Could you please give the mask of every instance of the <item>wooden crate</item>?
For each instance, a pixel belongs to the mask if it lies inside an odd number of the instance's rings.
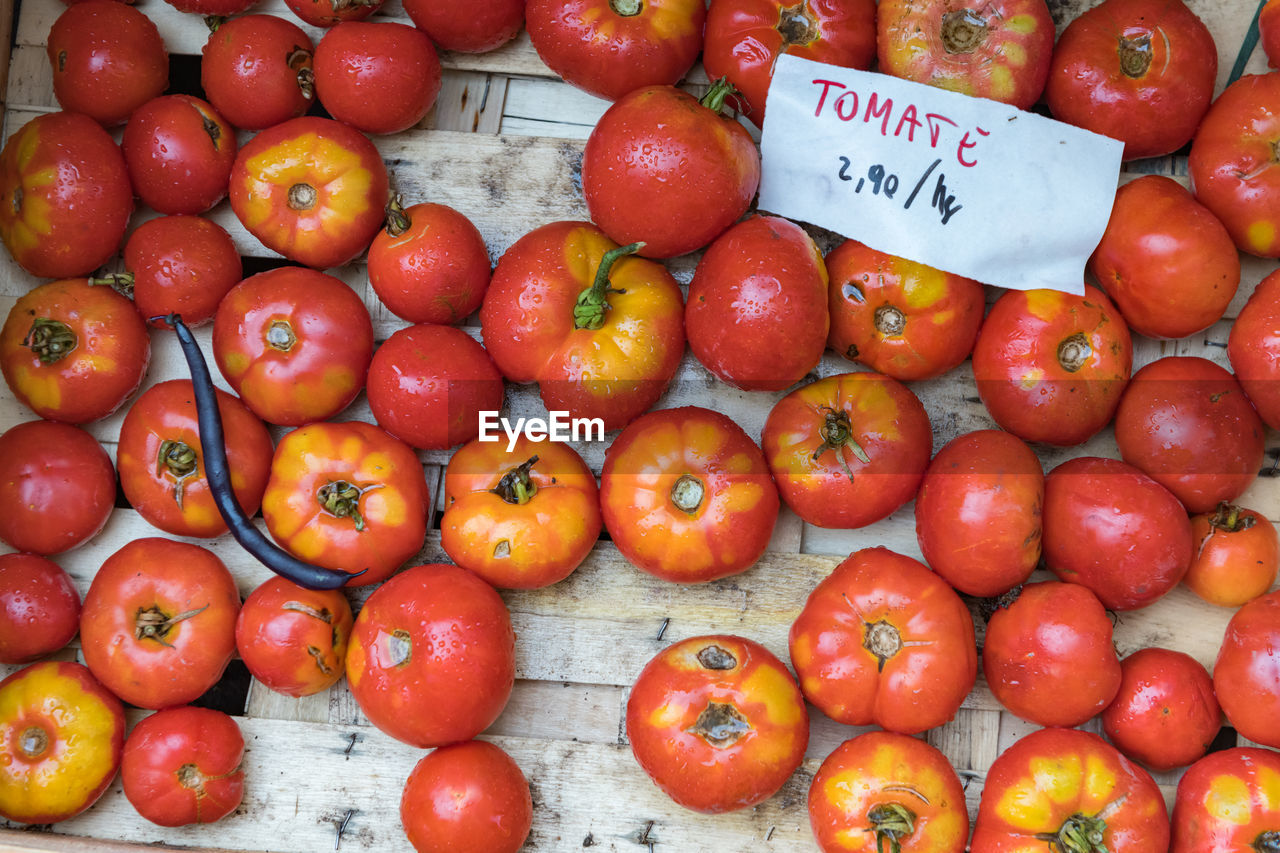
[[[805,804],[811,774],[838,743],[859,732],[812,711],[812,737],[804,765],[775,797],[754,809],[713,818],[676,807],[652,785],[630,756],[623,721],[628,686],[653,654],[675,640],[711,632],[737,633],[756,639],[786,659],[786,633],[809,591],[845,554],[881,544],[919,558],[911,504],[879,523],[858,531],[821,531],[783,510],[768,556],[743,575],[691,588],[659,582],[631,567],[606,540],[569,579],[547,590],[504,593],[517,633],[517,684],[506,712],[485,735],[511,753],[530,780],[536,811],[527,850],[814,851]],[[137,816],[117,784],[85,815],[50,827],[0,826],[0,851],[124,851],[166,849],[307,851],[410,851],[398,821],[402,783],[422,753],[371,728],[342,682],[326,693],[295,701],[251,683],[239,722],[246,737],[247,797],[238,812],[210,827],[163,829]],[[607,104],[561,83],[545,68],[524,36],[487,56],[444,55],[445,83],[436,109],[415,130],[375,140],[406,203],[433,201],[451,204],[477,222],[494,259],[528,230],[554,220],[587,218],[577,181],[583,141]],[[1122,656],[1150,644],[1179,649],[1211,667],[1231,611],[1207,606],[1181,587],[1153,606],[1118,617],[1115,638]],[[926,735],[963,773],[971,812],[976,809],[984,772],[1003,749],[1034,727],[1003,711],[980,678],[954,720]],[[61,0],[20,0],[10,61],[0,63],[7,78],[4,138],[37,113],[56,109],[43,45]],[[719,383],[688,354],[662,406],[696,403],[728,413],[758,439],[766,414],[782,394],[740,392]],[[933,420],[935,450],[960,433],[994,425],[982,407],[967,363],[941,378],[912,384]],[[1223,321],[1201,335],[1171,343],[1135,338],[1135,369],[1164,355],[1202,355],[1226,366],[1225,343],[1231,322],[1258,281],[1277,264],[1245,257],[1242,287]],[[1241,52],[1257,0],[1190,0],[1190,6],[1212,27],[1220,50],[1219,92]],[[102,561],[125,542],[155,532],[130,509],[118,509],[101,535],[59,559],[83,592]],[[198,16],[180,14],[160,0],[138,0],[163,34],[176,65],[192,68],[208,33]],[[1280,435],[1268,433],[1268,470],[1241,500],[1280,522]],[[226,561],[245,595],[270,574],[227,538],[197,541]],[[404,324],[377,302],[360,261],[335,272],[364,297],[381,340]],[[156,332],[147,384],[187,375],[172,335]],[[5,311],[36,282],[5,255],[0,260],[0,307]],[[1039,450],[1046,469],[1077,455],[1119,456],[1109,429],[1080,448]],[[272,257],[240,225],[224,202],[209,215],[228,230],[245,257]],[[544,411],[533,387],[508,386],[508,414],[529,416]],[[1185,159],[1172,157],[1132,164],[1125,180],[1140,171],[1184,175]],[[0,391],[0,430],[32,417],[3,387]],[[439,514],[440,476],[449,454],[428,452],[421,455]],[[1097,0],[1050,0],[1059,28]],[[121,414],[89,426],[114,456]],[[438,528],[430,532],[419,562],[443,561]],[[576,447],[598,472],[606,443],[583,443]],[[814,374],[824,376],[849,370],[849,364],[829,353]],[[687,284],[697,256],[670,261],[672,272]],[[255,10],[295,20],[281,0],[264,0]],[[390,0],[379,17],[407,21],[397,0]],[[362,396],[343,417],[372,419]],[[1249,73],[1266,70],[1260,49],[1244,66]],[[1170,799],[1178,773],[1157,776]],[[825,250],[838,238],[814,231]],[[688,83],[694,90],[706,80],[696,69]],[[208,327],[197,333],[208,352]],[[357,607],[367,590],[351,595]]]

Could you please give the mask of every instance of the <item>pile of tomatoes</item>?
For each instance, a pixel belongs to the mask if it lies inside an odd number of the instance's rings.
[[[182,11],[215,16],[201,62],[202,97],[170,93],[164,40],[142,10],[113,0],[70,0],[47,38],[55,94],[62,108],[19,127],[0,154],[0,235],[14,260],[41,283],[16,301],[0,331],[0,367],[15,397],[38,417],[0,435],[0,583],[0,662],[26,665],[0,684],[0,817],[29,824],[64,820],[90,807],[117,775],[141,815],[164,826],[218,821],[241,803],[243,737],[228,715],[193,706],[237,654],[263,685],[293,697],[327,690],[343,676],[371,724],[426,754],[405,783],[400,814],[415,849],[517,851],[533,821],[529,786],[513,760],[479,735],[504,711],[515,680],[515,635],[500,590],[550,587],[583,563],[603,531],[636,568],[670,583],[701,583],[746,572],[764,555],[783,506],[819,528],[866,528],[913,501],[922,562],[880,547],[855,551],[810,593],[789,634],[790,668],[761,644],[729,634],[690,638],[661,651],[637,677],[625,714],[635,760],[677,804],[708,814],[750,807],[775,794],[804,759],[811,708],[847,725],[877,727],[827,756],[809,789],[810,823],[823,851],[1215,851],[1280,848],[1280,601],[1276,528],[1237,502],[1264,467],[1266,428],[1280,428],[1280,272],[1259,284],[1231,328],[1227,369],[1201,357],[1164,357],[1133,373],[1133,335],[1182,340],[1219,322],[1240,285],[1240,252],[1280,258],[1280,72],[1244,77],[1214,99],[1218,51],[1205,25],[1179,0],[1101,0],[1057,38],[1045,0],[890,0],[784,5],[776,0],[500,0],[474,5],[405,0],[412,25],[369,19],[379,3],[288,0],[299,19],[326,32],[316,45],[294,21],[251,12],[252,0],[168,0]],[[1193,189],[1154,175],[1121,186],[1082,298],[1054,291],[1007,292],[988,307],[982,284],[846,241],[825,253],[799,224],[751,209],[762,167],[748,123],[763,124],[773,59],[782,51],[1004,101],[1122,139],[1129,160],[1187,150]],[[442,86],[438,49],[481,53],[504,45],[524,26],[543,61],[566,81],[611,102],[584,146],[581,187],[590,222],[550,222],[517,239],[493,266],[477,226],[444,204],[402,204],[371,136],[407,132],[425,118]],[[952,720],[980,670],[1002,706],[1042,728],[1002,753],[988,773],[972,841],[961,780],[942,754],[915,736]],[[1147,607],[1180,583],[1234,613],[1212,674],[1188,655],[1155,647],[1118,659],[1109,614]],[[221,500],[255,516],[288,554],[372,590],[356,614],[343,590],[310,590],[276,577],[241,601],[230,571],[200,541],[229,532]],[[502,409],[506,382],[536,383],[547,411],[614,432],[598,477],[568,444],[529,435],[481,442],[481,419]],[[212,326],[211,356],[230,389],[198,411],[195,378],[143,386],[154,336],[175,319]],[[910,383],[946,375],[968,359],[994,428],[964,433],[934,452],[932,424]],[[759,442],[724,414],[699,406],[659,408],[687,348],[715,379],[771,402]],[[120,496],[158,532],[110,555],[82,599],[54,557],[98,534],[115,506]],[[412,565],[423,549],[432,498],[418,451],[449,451],[440,542],[454,564]],[[231,236],[203,214],[225,200],[250,235],[289,263],[246,277]],[[404,326],[379,343],[366,303],[333,270],[363,256],[374,295]],[[1045,472],[1033,446],[1077,447],[1113,425],[1119,459],[1080,455]],[[231,482],[206,477],[207,424],[218,415]],[[80,427],[125,408],[115,460]],[[1186,767],[1172,821],[1149,771]],[[1209,752],[1222,718],[1261,747]],[[1264,47],[1280,61],[1280,0],[1260,15]],[[677,86],[698,58],[716,81],[700,100]],[[701,251],[686,292],[662,261]],[[813,380],[828,347],[861,368]],[[79,634],[84,663],[42,661]],[[122,702],[155,711],[126,736]],[[362,392],[376,423],[340,420]],[[136,198],[157,214],[130,230]],[[1099,716],[1108,740],[1074,728]],[[456,326],[478,316],[481,341]],[[125,272],[98,274],[119,253]],[[987,620],[979,649],[972,609]]]

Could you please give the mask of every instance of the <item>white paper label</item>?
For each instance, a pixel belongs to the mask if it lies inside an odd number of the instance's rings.
[[[1123,147],[1121,142],[991,100],[967,96],[881,74],[852,70],[785,55],[778,59],[769,93],[761,144],[763,166],[759,207],[772,213],[829,229],[884,252],[994,285],[1021,290],[1049,288],[1082,295],[1085,264],[1105,231],[1116,191]]]

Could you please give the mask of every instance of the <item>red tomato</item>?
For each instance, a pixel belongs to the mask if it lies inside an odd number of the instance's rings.
[[[966,0],[880,0],[877,9],[877,49],[880,72],[970,95],[988,98],[1026,110],[1039,99],[1048,76],[1056,29],[1045,0],[991,0],[978,6]]]
[[[383,0],[285,0],[287,6],[304,22],[316,27],[331,27],[342,21],[357,21],[367,19],[383,6]]]
[[[228,17],[239,14],[256,4],[259,0],[164,0],[179,11],[200,15],[206,17]]]
[[[169,380],[151,387],[130,407],[121,426],[116,460],[122,489],[131,506],[148,522],[171,535],[207,538],[217,537],[228,531],[208,484],[192,382],[188,380]],[[262,500],[272,459],[272,440],[263,423],[238,399],[216,388],[233,488],[238,503],[250,517],[255,514]]]
[[[273,15],[253,14],[225,20],[213,31],[202,50],[201,85],[210,103],[233,126],[247,130],[261,130],[302,115],[310,108],[314,98],[313,44],[305,32],[294,23]]]
[[[11,664],[29,663],[65,647],[78,631],[81,602],[79,593],[66,572],[55,562],[38,554],[0,554],[0,663]]]
[[[0,331],[0,368],[16,399],[43,418],[77,424],[100,419],[116,411],[138,388],[150,362],[150,339],[145,325],[129,300],[105,286],[94,286],[84,279],[68,279],[41,284],[17,299]]]
[[[532,801],[528,783],[516,762],[499,747],[489,742],[472,740],[440,747],[418,761],[405,784],[400,803],[400,818],[409,841],[419,853],[447,850],[457,853],[515,853],[523,847],[532,825]]]
[[[408,0],[403,7],[417,28],[425,32],[440,49],[469,53],[482,53],[496,49],[516,36],[524,22],[525,0],[481,0],[465,4],[441,3],[434,0]]]
[[[985,291],[980,282],[880,252],[848,239],[826,256],[831,324],[827,345],[843,356],[903,382],[940,376],[963,362],[971,352],[985,312]]]
[[[368,278],[373,290],[385,307],[397,316],[411,323],[457,324],[479,309],[490,282],[492,267],[483,237],[469,218],[446,204],[423,203],[404,208],[393,198],[386,227],[377,233],[368,249]]]
[[[588,137],[583,156],[581,175],[583,194],[591,219],[620,244],[642,243],[639,253],[648,258],[670,258],[704,247],[745,214],[760,182],[760,155],[748,131],[736,121],[719,114],[727,89],[717,85],[700,101],[683,91],[666,85],[636,89],[616,101],[598,121]]]
[[[1242,736],[1262,745],[1280,748],[1280,649],[1280,590],[1260,596],[1242,606],[1230,620],[1213,669],[1215,693],[1228,720]]]
[[[1086,284],[1084,297],[1051,290],[1008,291],[995,302],[983,325],[973,350],[973,370],[980,398],[996,423],[1024,440],[1062,446],[1079,445],[1109,424],[1131,374],[1132,340],[1120,313],[1098,289]]]
[[[1148,606],[1173,588],[1185,574],[1192,558],[1192,537],[1186,513],[1172,493],[1138,469],[1119,460],[1079,456],[1056,466],[1045,479],[1042,550],[1046,564],[1061,580],[1081,584],[1091,589],[1108,609],[1120,611]]]
[[[876,725],[892,731],[913,735],[952,720],[976,680],[977,654],[972,617],[955,590],[920,562],[882,547],[855,551],[812,591],[789,632],[790,657],[806,698],[832,719],[850,725]]]
[[[785,665],[761,644],[737,636],[715,635],[689,638],[666,648],[648,662],[635,681],[627,702],[626,731],[634,758],[659,788],[681,806],[698,812],[714,814],[748,808],[767,799],[777,792],[799,766],[808,743],[809,724],[803,696]]]
[[[59,278],[88,274],[106,262],[117,250],[125,233],[133,207],[133,195],[123,154],[110,135],[91,119],[77,113],[57,112],[38,115],[23,125],[7,141],[0,156],[0,237],[16,262],[32,275],[42,278]]]
[[[791,5],[782,0],[717,0],[708,11],[703,61],[708,75],[713,79],[725,77],[740,93],[733,97],[742,103],[742,110],[757,127],[763,127],[767,93],[778,57],[785,54],[833,65],[864,70],[869,69],[876,54],[875,0],[811,0]]]
[[[905,385],[877,373],[859,372],[827,377],[794,390],[773,407],[764,426],[761,443],[783,501],[804,520],[821,527],[846,528],[864,527],[889,515],[915,496],[932,452],[932,432],[929,418],[919,400]]]
[[[254,275],[235,285],[220,303],[214,319],[213,353],[222,374],[251,410],[270,423],[294,426],[330,419],[348,406],[364,387],[373,355],[374,335],[370,313],[354,290],[333,276],[300,267],[281,267]]]
[[[1233,374],[1205,358],[1189,357],[1164,357],[1138,370],[1127,388],[1115,416],[1115,439],[1123,459],[1169,489],[1191,513],[1210,511],[1223,501],[1234,501],[1254,482],[1262,466],[1265,452],[1265,427]]]
[[[18,550],[44,555],[58,554],[75,547],[98,533],[110,517],[116,494],[115,468],[105,449],[92,435],[74,426],[39,420],[18,424],[0,435],[0,539]]]
[[[212,823],[233,812],[241,803],[244,790],[244,772],[241,765],[244,748],[244,739],[235,720],[222,711],[192,706],[181,706],[158,711],[140,721],[130,733],[125,743],[121,768],[124,794],[141,816],[155,824],[168,827]]]
[[[754,216],[733,226],[714,240],[697,265],[686,304],[685,322],[690,348],[701,363],[722,380],[744,390],[779,391],[796,383],[818,364],[825,347],[830,322],[827,304],[828,275],[820,250],[804,230],[786,219],[768,216]]]
[[[419,748],[436,747],[472,738],[495,722],[507,703],[514,681],[514,634],[506,607],[498,593],[478,576],[456,566],[436,564],[408,568],[375,590],[359,612],[352,634],[345,668],[351,692],[370,721],[386,734]]]
[[[345,21],[335,25],[325,33],[316,48],[313,61],[316,94],[325,110],[336,119],[369,134],[391,134],[413,127],[423,119],[434,104],[441,87],[441,65],[430,39],[419,30],[402,23]]]
[[[126,125],[121,145],[134,191],[145,204],[164,214],[197,214],[206,211],[226,196],[232,167],[238,148],[234,128],[207,102],[184,93],[153,98],[134,111]]]
[[[222,561],[201,546],[159,538],[143,538],[131,541],[109,556],[92,579],[84,600],[80,624],[81,647],[85,662],[101,682],[124,701],[143,708],[156,709],[189,703],[200,697],[220,679],[235,650],[234,628],[241,600],[234,580]]]
[[[423,469],[412,449],[372,424],[357,421],[311,423],[287,433],[277,446],[261,509],[268,531],[281,546],[303,560],[325,568],[362,573],[348,585],[375,585],[388,577],[423,547],[430,496]]]
[[[892,732],[870,731],[845,741],[824,759],[809,788],[808,807],[811,827],[822,853],[902,851],[910,853],[964,853],[970,825],[963,790],[958,775],[943,753],[923,740]]]
[[[1112,642],[1112,623],[1097,596],[1083,586],[1055,581],[1027,584],[1018,592],[1000,600],[998,608],[988,619],[982,657],[984,674],[994,696],[1011,712],[1040,726],[1077,726],[1099,713],[1113,701],[1121,684],[1121,665]]]
[[[1187,770],[1178,783],[1172,821],[1172,839],[1169,853],[1233,853],[1237,851],[1257,851],[1265,853],[1275,849],[1280,840],[1280,755],[1271,750],[1249,747],[1234,747],[1208,754]]]
[[[980,430],[956,437],[939,451],[925,472],[915,503],[916,533],[923,557],[930,567],[960,592],[979,597],[999,596],[1026,580],[1040,561],[1044,475],[1039,459],[1022,440],[1000,430]]]
[[[112,783],[120,764],[126,726],[122,704],[79,662],[39,662],[17,671],[0,682],[0,745],[6,760],[0,764],[0,818],[28,824],[52,823],[71,818],[93,805]]]
[[[1275,526],[1257,511],[1224,503],[1211,512],[1197,514],[1191,520],[1193,541],[1195,545],[1194,556],[1183,583],[1203,599],[1213,604],[1226,607],[1238,607],[1268,591],[1275,582],[1280,565],[1280,547]]]
[[[239,655],[254,678],[276,692],[295,697],[311,695],[332,687],[343,675],[347,649],[354,618],[346,597],[338,590],[308,590],[280,577],[272,577],[253,590],[245,600],[236,622],[236,644]]]
[[[1106,735],[1124,754],[1154,770],[1164,771],[1192,764],[1206,753],[1220,729],[1220,711],[1209,674],[1199,662],[1184,653],[1161,648],[1144,648],[1126,657],[1121,663],[1122,676],[1119,690],[1114,700],[1100,715]]]
[[[502,374],[514,382],[539,382],[542,400],[548,410],[568,412],[572,417],[601,418],[607,431],[621,428],[656,403],[673,377],[684,351],[683,296],[676,281],[661,264],[628,256],[598,228],[586,222],[557,222],[542,226],[518,239],[500,258],[480,311],[482,335],[489,352]]]
[[[196,327],[211,320],[221,300],[242,277],[242,263],[238,251],[226,230],[210,220],[190,215],[161,216],[144,222],[131,234],[124,247],[123,258],[127,273],[106,278],[121,279],[131,286],[134,303],[140,316],[148,322],[154,317],[177,313],[187,326]],[[151,325],[168,328],[168,324],[161,321]]]
[[[1280,270],[1270,274],[1259,283],[1232,325],[1228,341],[1228,354],[1231,366],[1240,384],[1264,422],[1274,429],[1280,429]]]
[[[388,176],[380,154],[371,141],[357,130],[331,119],[304,116],[281,123],[257,134],[239,152],[232,173],[230,192],[231,207],[244,226],[268,248],[290,259],[318,269],[342,266],[364,251],[382,225],[389,196]]]
[[[1260,11],[1258,22],[1261,44],[1269,66],[1274,69],[1280,66],[1280,0],[1266,0]]]
[[[1107,229],[1089,261],[1089,271],[1108,294],[1132,331],[1154,338],[1182,338],[1203,330],[1221,319],[1236,292],[1240,279],[1240,255],[1222,223],[1177,181],[1161,175],[1144,175],[1118,188]]]

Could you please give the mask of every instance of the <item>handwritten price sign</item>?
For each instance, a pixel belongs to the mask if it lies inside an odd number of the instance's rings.
[[[1047,288],[1082,294],[1084,266],[1105,230],[1117,185],[1123,146],[1117,141],[987,99],[974,98],[879,74],[846,69],[785,55],[776,64],[761,141],[763,168],[759,208],[832,230],[883,251],[990,284],[1021,290]]]

